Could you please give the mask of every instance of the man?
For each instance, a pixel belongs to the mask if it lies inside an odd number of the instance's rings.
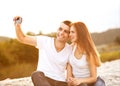
[[[16,30],[17,39],[22,43],[34,46],[38,48],[39,50],[39,57],[37,71],[33,72],[32,75],[32,79],[34,86],[67,86],[65,75],[65,71],[68,60],[68,56],[69,56],[72,50],[70,46],[65,42],[67,42],[69,38],[70,26],[71,22],[69,21],[63,21],[60,25],[60,27],[57,32],[57,37],[55,38],[53,38],[45,36],[40,36],[32,37],[24,35],[21,29],[22,18],[18,16],[17,16],[13,18],[14,22],[14,23]]]

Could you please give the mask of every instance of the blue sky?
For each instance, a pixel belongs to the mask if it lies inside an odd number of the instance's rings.
[[[13,21],[13,17],[18,15],[22,17],[23,18],[22,29],[24,33],[30,32],[39,33],[39,31],[42,31],[44,33],[56,32],[58,27],[59,27],[60,23],[61,22],[65,20],[70,20],[74,22],[79,21],[80,21],[84,22],[87,26],[90,32],[102,32],[112,28],[120,27],[120,0],[0,0],[0,36],[16,37]]]

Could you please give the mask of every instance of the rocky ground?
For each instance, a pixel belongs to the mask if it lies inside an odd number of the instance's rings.
[[[101,67],[98,68],[98,72],[99,76],[100,76],[105,80],[106,86],[120,86],[120,60],[114,60],[116,61],[107,62],[102,64]],[[25,77],[23,78],[13,79],[9,79],[9,78],[5,80],[1,81],[0,82],[0,86],[33,86],[33,84],[30,77]]]

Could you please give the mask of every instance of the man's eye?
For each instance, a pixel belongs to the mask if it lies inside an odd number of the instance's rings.
[[[65,30],[63,31],[66,33],[71,33],[69,31]]]

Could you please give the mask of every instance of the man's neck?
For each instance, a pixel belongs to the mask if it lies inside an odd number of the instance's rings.
[[[59,52],[64,49],[65,45],[65,42],[60,41],[56,39],[54,39],[54,45],[57,52]]]

